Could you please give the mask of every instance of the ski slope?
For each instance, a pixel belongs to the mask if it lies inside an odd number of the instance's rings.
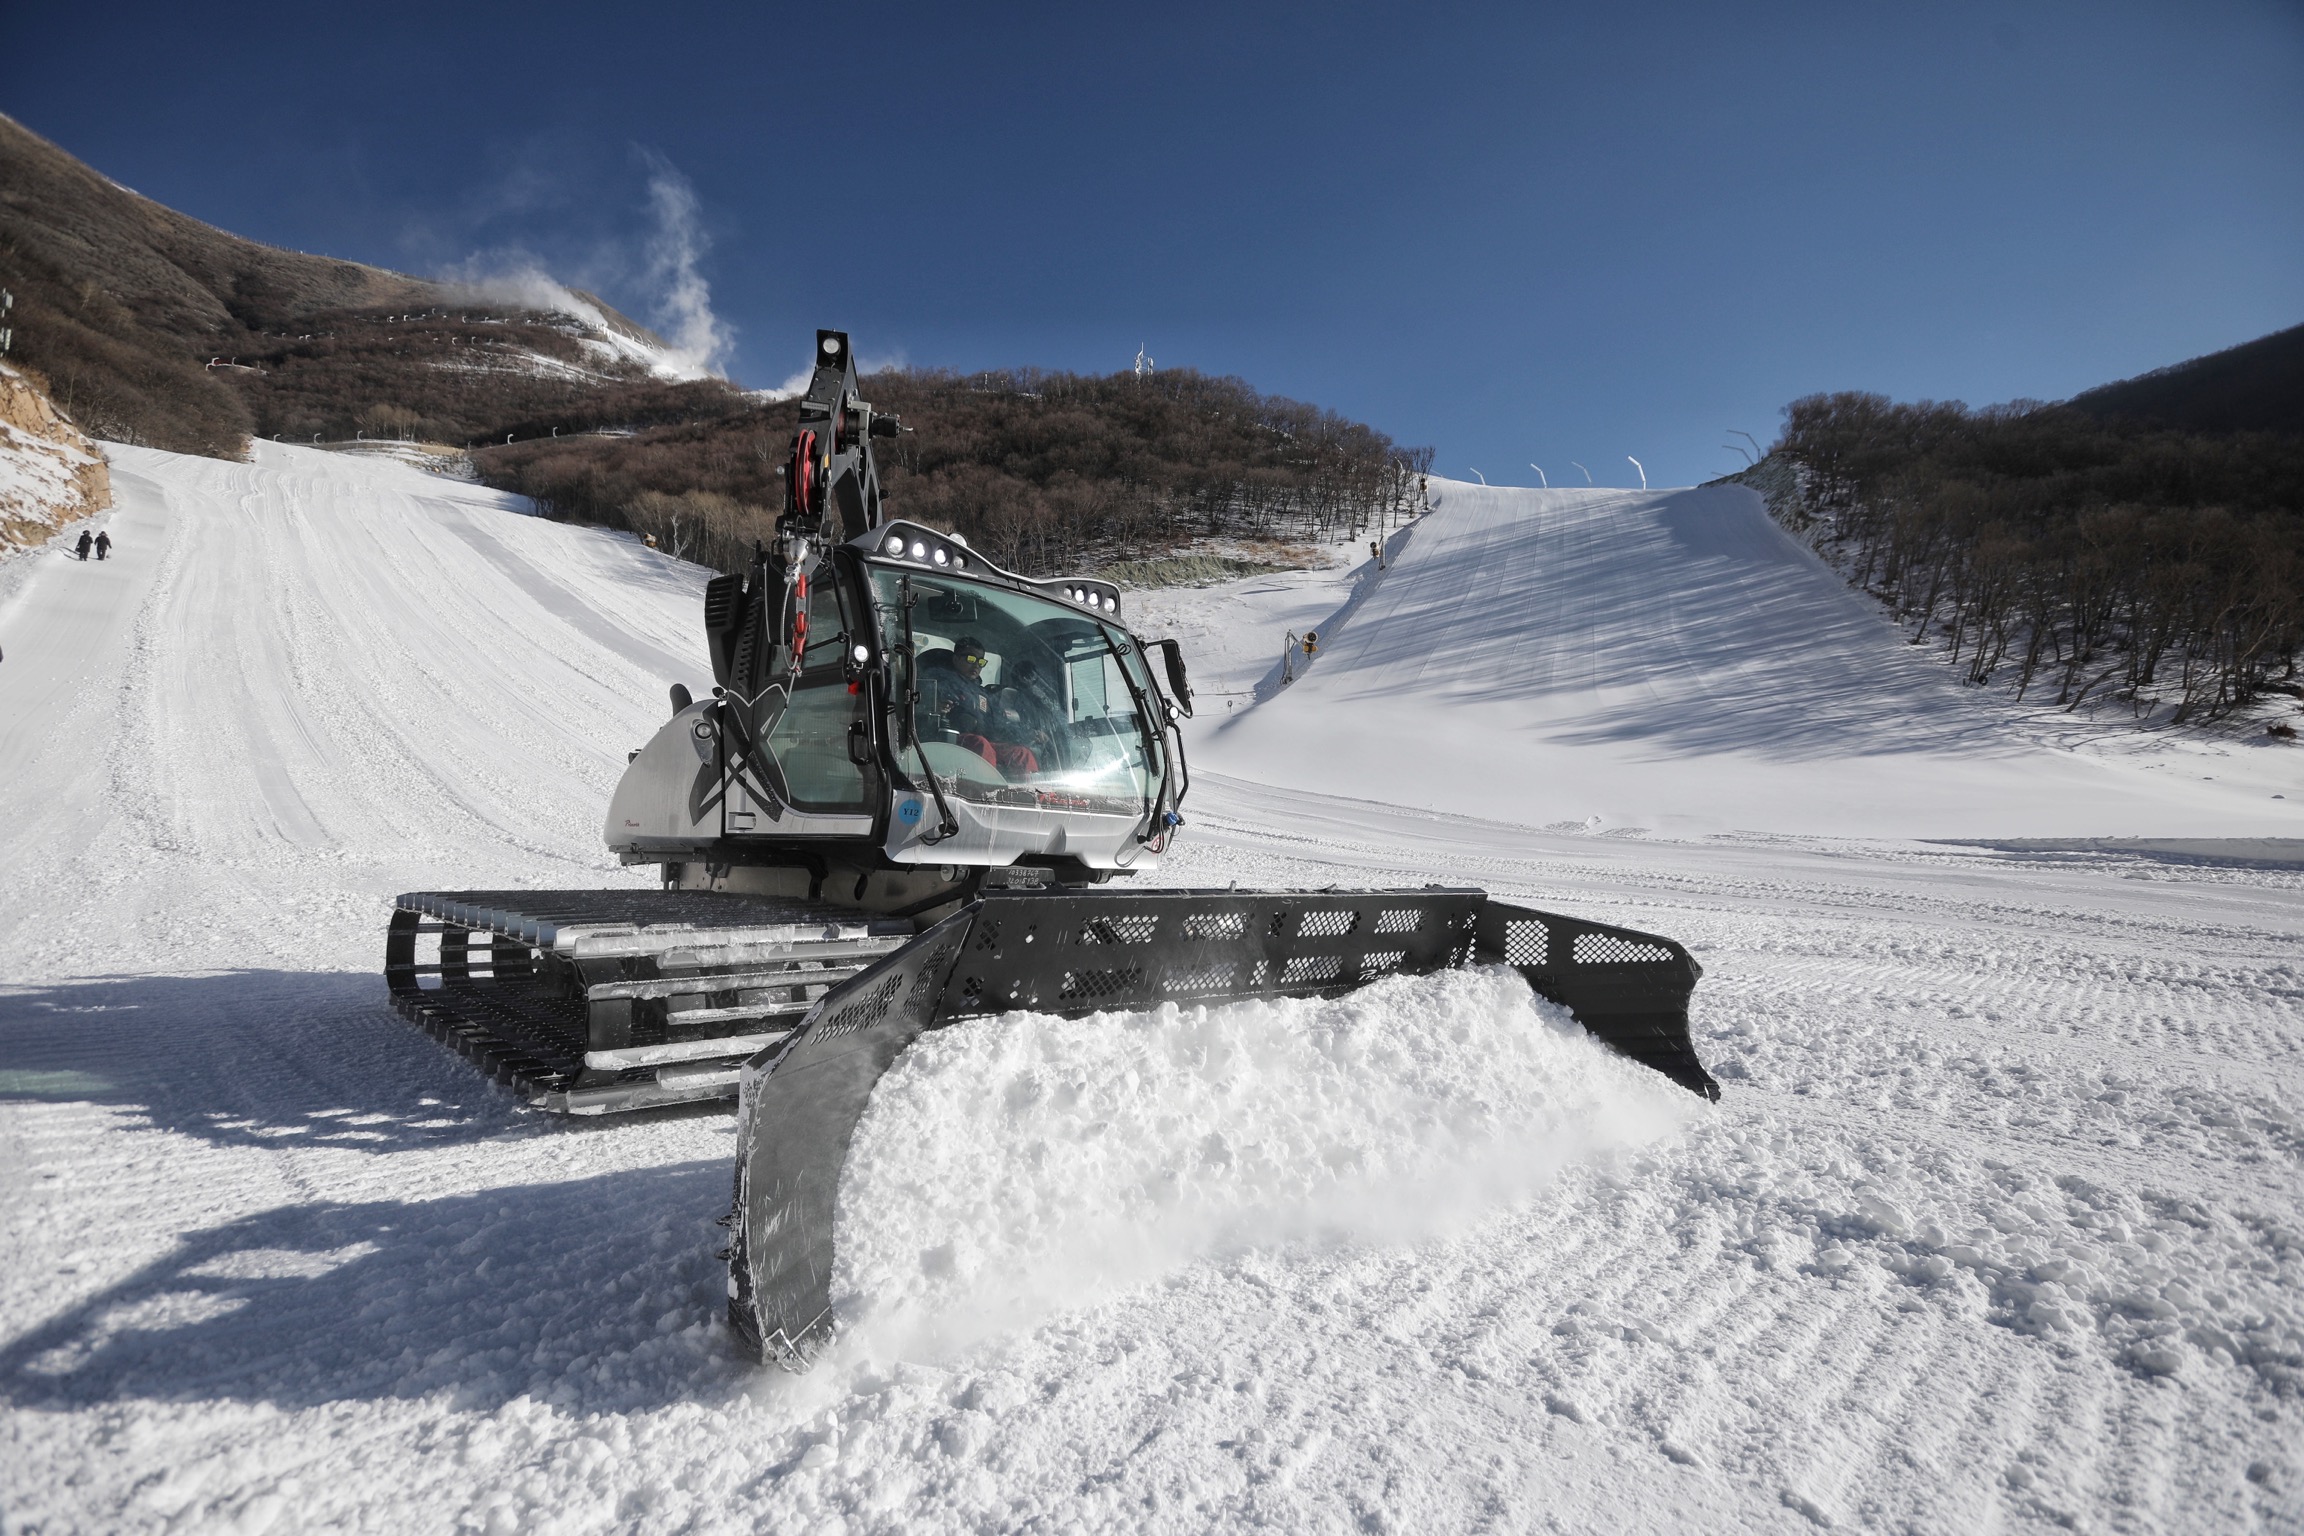
[[[1666,600],[1609,574],[1677,526],[1670,497],[1549,515],[1453,488],[1382,578],[1318,572],[1138,601],[1162,625],[1287,628],[1358,597],[1310,677],[1254,709],[1209,712],[1176,884],[1463,884],[1681,938],[1704,962],[1694,1036],[1727,1092],[1710,1107],[1599,1049],[1506,974],[1391,983],[1348,998],[1073,1021],[1011,1015],[932,1035],[883,1080],[850,1154],[836,1284],[852,1324],[835,1356],[801,1379],[744,1364],[718,1320],[731,1118],[715,1108],[577,1127],[527,1113],[387,1010],[377,969],[389,895],[413,887],[625,882],[598,837],[609,788],[679,682],[702,683],[701,571],[404,466],[263,444],[244,466],[113,447],[115,560],[86,566],[49,552],[0,567],[0,1253],[0,1530],[78,1531],[1767,1530],[2295,1530],[2304,1515],[2304,871],[2243,861],[1948,848],[1826,795],[1831,774],[1974,772],[1975,815],[1947,832],[2284,835],[2278,804],[2201,777],[2241,756],[2079,754],[1954,690],[1905,707],[1924,724],[1803,738],[1734,636],[1773,641],[1779,603],[1812,635],[1834,595],[1730,506]],[[1850,708],[1909,659],[1845,604],[1798,676]],[[1493,639],[1526,594],[1550,593],[1553,626],[1621,649],[1579,677],[1568,642]],[[1439,735],[1548,787],[1478,815],[1491,774],[1432,769]],[[2094,794],[2089,819],[1993,815],[2038,772]],[[1274,647],[1210,635],[1195,673],[1252,690]],[[1741,707],[1706,727],[1665,707],[1691,678]],[[1521,530],[1583,577],[1503,576]],[[1390,699],[1380,730],[1323,736],[1338,706]],[[1671,627],[1610,616],[1635,600],[1674,611]],[[1748,618],[1712,581],[1752,583]]]
[[[1320,656],[1284,692],[1268,677],[1256,707],[1232,712],[1205,737],[1202,761],[1228,774],[1370,800],[1391,800],[1534,825],[1577,822],[1687,834],[1724,831],[1902,837],[2304,836],[2304,755],[2275,740],[2243,740],[2213,749],[2095,729],[2048,710],[2023,711],[1959,685],[1937,651],[1909,649],[1871,600],[1853,591],[1767,518],[1757,495],[1734,485],[1651,493],[1493,488],[1442,482],[1439,510],[1395,536],[1386,572],[1362,568],[1358,587],[1325,628]]]

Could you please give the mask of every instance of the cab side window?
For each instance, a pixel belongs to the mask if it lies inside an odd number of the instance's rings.
[[[812,579],[808,608],[808,630],[802,668],[783,713],[769,733],[768,744],[780,764],[798,810],[866,814],[874,807],[874,775],[850,759],[850,726],[864,720],[865,695],[850,693],[841,666],[844,631],[865,632],[861,620],[852,624],[844,614],[837,583],[828,568]]]

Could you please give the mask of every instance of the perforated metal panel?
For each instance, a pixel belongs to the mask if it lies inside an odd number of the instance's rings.
[[[1461,963],[1470,957],[1478,893],[1437,888],[1430,891],[1265,893],[1205,892],[987,893],[947,990],[938,1020],[1019,1007],[1067,1013],[1153,1007],[1168,999],[1298,994],[1337,990],[1399,971],[1431,970]]]
[[[1181,936],[1188,940],[1231,939],[1241,937],[1246,932],[1247,914],[1242,911],[1223,911],[1219,912],[1186,912],[1181,919]]]
[[[1063,974],[1058,994],[1059,1001],[1065,1004],[1082,1003],[1098,1004],[1105,999],[1128,995],[1142,983],[1142,968],[1132,968],[1068,971]]]
[[[830,1012],[816,1023],[814,1032],[817,1038],[828,1040],[877,1025],[888,1017],[903,989],[903,978],[891,975],[863,995]]]
[[[1685,949],[1667,938],[1490,900],[1478,917],[1480,954],[1515,966],[1539,993],[1570,1008],[1589,1031],[1613,1047],[1709,1098],[1718,1098],[1718,1087],[1694,1053],[1686,1011],[1701,969]]]
[[[1308,938],[1332,937],[1350,934],[1357,929],[1361,916],[1360,912],[1349,910],[1319,910],[1304,912],[1298,917],[1296,930],[1299,937]]]
[[[1548,930],[1542,922],[1528,920],[1513,920],[1503,924],[1504,939],[1502,955],[1506,962],[1517,966],[1542,965],[1547,958]]]
[[[1573,936],[1572,960],[1579,965],[1603,965],[1645,963],[1671,963],[1675,958],[1673,951],[1663,946],[1617,934],[1598,932],[1583,932]]]
[[[1406,950],[1393,950],[1369,953],[1362,958],[1360,969],[1360,977],[1363,982],[1375,980],[1396,970],[1406,958]]]
[[[1161,918],[1150,913],[1129,916],[1101,917],[1084,924],[1078,932],[1075,942],[1082,945],[1111,944],[1141,944],[1151,942],[1158,930]]]

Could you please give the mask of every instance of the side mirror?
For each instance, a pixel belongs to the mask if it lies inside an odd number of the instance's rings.
[[[851,763],[859,767],[870,768],[873,764],[871,741],[865,724],[861,721],[854,721],[847,727],[847,754]]]
[[[1164,655],[1166,673],[1172,695],[1186,717],[1193,715],[1192,696],[1184,662],[1182,658],[1179,642],[1171,638],[1155,642]]]

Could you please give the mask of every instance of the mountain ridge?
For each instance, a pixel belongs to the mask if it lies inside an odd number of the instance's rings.
[[[2065,403],[2096,419],[2221,434],[2259,431],[2304,436],[2304,323],[2241,344],[2083,391]]]
[[[423,279],[364,263],[285,249],[246,239],[168,207],[113,180],[7,116],[0,114],[0,279],[16,294],[14,358],[50,378],[57,405],[94,436],[211,456],[238,457],[253,435],[350,435],[429,426],[436,437],[497,436],[539,419],[664,414],[660,395],[669,349],[661,339],[593,295],[553,287],[566,301],[550,310],[476,286]],[[459,345],[485,346],[495,378],[477,388]],[[408,323],[435,320],[418,345]],[[733,394],[724,383],[704,394]]]

